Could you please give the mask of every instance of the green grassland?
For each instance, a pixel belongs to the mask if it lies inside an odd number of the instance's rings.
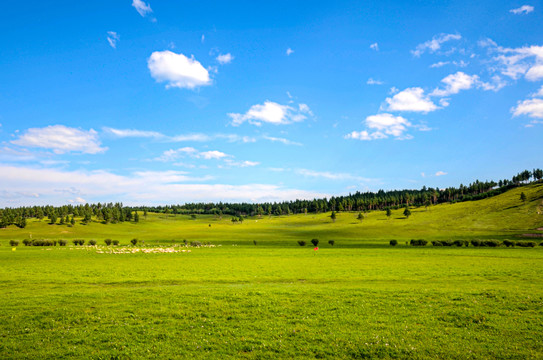
[[[413,238],[435,239],[512,238],[528,233],[543,233],[537,229],[543,226],[543,184],[534,184],[485,200],[415,209],[407,220],[398,209],[388,220],[384,212],[369,212],[361,223],[354,213],[340,213],[334,224],[328,214],[249,218],[241,224],[232,224],[229,218],[170,216],[151,214],[139,223],[77,225],[69,227],[30,220],[26,229],[8,228],[0,231],[0,358],[28,359],[73,358],[105,359],[176,358],[210,359],[345,358],[476,359],[543,359],[543,279],[543,245],[535,248],[409,247],[403,242]],[[31,233],[33,238],[68,239],[119,239],[123,245],[136,236],[148,246],[179,246],[183,239],[205,241],[222,246],[191,248],[191,253],[145,254],[110,254],[97,252],[95,247],[18,247],[15,252],[8,244],[9,239],[26,239]],[[315,238],[321,239],[320,250],[298,246],[295,241]],[[519,199],[521,190],[529,197],[524,205]],[[389,239],[399,239],[398,247],[388,246]],[[336,246],[327,245],[328,239],[336,239]]]

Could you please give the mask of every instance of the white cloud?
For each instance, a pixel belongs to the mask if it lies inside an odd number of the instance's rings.
[[[152,53],[148,60],[148,67],[153,78],[158,82],[167,82],[166,87],[190,88],[189,89],[212,84],[209,76],[209,72],[196,60],[193,57],[189,58],[182,54],[177,54],[167,50],[165,51],[157,51]]]
[[[211,136],[204,134],[198,133],[194,133],[196,134],[183,134],[174,136],[170,138],[171,141],[176,142],[185,142],[189,141],[200,142],[204,142],[212,140],[212,136]]]
[[[379,51],[379,47],[378,43],[374,43],[370,45],[370,47],[372,50]]]
[[[42,128],[29,128],[24,134],[20,135],[18,139],[11,141],[14,144],[26,147],[35,147],[49,149],[53,150],[56,154],[62,154],[68,152],[78,152],[90,154],[104,153],[108,148],[102,148],[98,136],[97,132],[92,129],[88,131],[68,127],[61,125],[55,125]]]
[[[373,78],[369,78],[366,83],[369,85],[381,85],[385,83],[379,80],[374,80]]]
[[[128,205],[185,203],[190,202],[252,202],[277,201],[329,197],[330,194],[295,189],[269,184],[249,184],[237,185],[200,183],[212,180],[210,176],[196,178],[179,171],[145,172],[136,172],[125,176],[102,170],[92,171],[72,171],[0,165],[0,188],[10,189],[9,194],[1,195],[0,206],[17,206],[42,204],[61,205],[74,199],[73,195],[67,197],[59,196],[59,190],[66,189],[72,194],[76,191],[81,198],[91,202],[120,201]]]
[[[534,97],[543,97],[543,86],[541,86],[541,88],[535,93],[531,95]]]
[[[212,151],[208,151],[202,152],[197,155],[197,157],[207,159],[205,160],[216,159],[221,159],[229,156],[231,156],[219,151],[214,150]]]
[[[412,124],[407,120],[401,116],[396,116],[386,113],[369,116],[365,119],[365,124],[367,128],[373,130],[371,133],[366,130],[358,132],[354,131],[345,136],[346,139],[367,140],[372,140],[388,138],[388,136],[392,136],[398,139],[412,139],[411,135],[405,133]]]
[[[543,79],[543,64],[537,64],[533,66],[527,71],[527,72],[525,76],[527,80],[532,81],[537,81]]]
[[[476,75],[468,75],[460,71],[456,73],[449,75],[440,81],[445,84],[445,89],[435,89],[429,96],[436,96],[443,97],[458,93],[462,90],[467,90],[478,84],[480,78]]]
[[[150,131],[145,131],[133,129],[119,129],[104,127],[103,130],[105,132],[120,138],[142,137],[145,138],[165,138],[165,135],[158,132]]]
[[[132,5],[142,17],[144,17],[148,14],[152,13],[153,12],[149,4],[147,4],[143,1],[141,0],[133,0]]]
[[[480,86],[486,91],[498,91],[507,85],[507,81],[506,83],[500,76],[496,75],[494,77],[493,75],[491,82],[480,82]]]
[[[234,58],[230,53],[226,53],[228,54],[219,54],[216,58],[217,61],[221,64],[227,64],[231,62]]]
[[[252,167],[257,166],[261,163],[257,162],[251,161],[244,161],[238,162],[231,159],[225,159],[225,162],[228,166],[245,168],[246,167]]]
[[[417,45],[416,49],[411,51],[414,56],[419,57],[426,51],[433,53],[440,49],[442,44],[448,41],[453,40],[461,40],[461,34],[440,34],[433,37],[432,39],[418,45]]]
[[[498,53],[499,54],[492,59],[499,64],[497,68],[502,74],[516,80],[522,76],[523,76],[530,81],[537,81],[543,79],[543,46],[535,46],[535,45],[516,48],[503,48],[488,38],[486,41],[478,43],[481,46],[487,47],[489,51]],[[490,70],[497,70],[493,68],[490,68]]]
[[[430,68],[439,68],[443,66],[447,65],[451,63],[450,61],[444,61],[446,62],[441,61],[436,63],[435,63],[431,65],[430,64]]]
[[[203,33],[201,36],[201,43],[203,44],[205,41],[205,36]]]
[[[391,98],[386,98],[387,105],[387,110],[392,111],[401,111],[420,112],[425,113],[437,110],[438,108],[424,93],[424,89],[417,87],[408,88],[396,94]]]
[[[512,108],[513,115],[516,116],[525,115],[532,118],[536,118],[543,119],[543,99],[533,98],[535,99],[529,99],[518,103],[516,107]]]
[[[116,49],[117,42],[119,41],[120,37],[116,32],[112,31],[108,31],[107,34],[108,34],[107,39],[107,40],[109,44],[112,48]]]
[[[437,171],[435,174],[435,176],[442,176],[447,175],[447,173],[442,171]]]
[[[286,51],[286,55],[289,56],[293,53],[295,53],[293,52],[295,51],[290,48],[289,47]]]
[[[534,11],[534,7],[530,5],[524,5],[518,8],[512,9],[509,11],[514,14],[526,14],[530,13]]]
[[[372,179],[355,176],[347,173],[343,173],[315,171],[306,169],[296,169],[296,173],[303,176],[310,177],[320,178],[330,180],[342,181],[349,180],[353,180],[363,182],[368,182],[374,180]]]
[[[282,124],[287,124],[302,121],[308,117],[305,114],[311,115],[311,111],[308,106],[304,104],[300,104],[298,110],[288,105],[282,105],[267,100],[262,104],[253,105],[245,114],[235,113],[229,113],[228,115],[232,120],[232,125],[237,126],[241,125],[243,122],[247,121],[254,125],[260,126],[263,122],[277,125]]]
[[[291,145],[302,146],[302,144],[297,142],[292,141],[284,138],[273,137],[269,136],[263,136],[264,139],[274,142],[278,142],[282,143],[286,145]]]

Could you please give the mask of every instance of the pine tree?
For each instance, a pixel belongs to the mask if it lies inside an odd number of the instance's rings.
[[[403,213],[406,218],[410,218],[409,217],[411,214],[411,212],[408,207],[406,207]]]
[[[360,212],[359,211],[357,218],[359,221],[362,221],[364,218],[363,214]]]
[[[330,216],[333,222],[335,222],[337,217],[335,211],[332,211],[331,216]]]

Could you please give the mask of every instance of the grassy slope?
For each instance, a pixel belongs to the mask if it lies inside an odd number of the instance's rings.
[[[383,211],[370,212],[362,222],[356,220],[357,213],[339,213],[335,224],[329,218],[330,213],[256,218],[247,219],[243,224],[232,224],[227,215],[221,221],[210,216],[198,216],[197,220],[192,220],[187,216],[149,214],[148,219],[142,219],[139,224],[129,223],[105,225],[94,221],[91,225],[77,224],[73,227],[56,225],[52,226],[43,221],[30,220],[26,228],[21,230],[12,225],[7,229],[0,229],[0,239],[26,239],[32,234],[32,238],[71,239],[77,238],[102,240],[106,238],[120,239],[124,244],[134,237],[147,242],[162,242],[186,240],[198,240],[227,244],[231,243],[248,244],[255,240],[261,245],[296,246],[296,240],[321,239],[321,244],[332,238],[341,246],[355,246],[363,244],[382,244],[391,239],[408,240],[413,238],[436,239],[506,238],[525,233],[543,233],[534,229],[543,226],[543,183],[514,189],[504,194],[488,199],[471,202],[433,206],[428,209],[422,208],[412,209],[412,216],[407,220],[403,215],[403,210],[395,210],[389,220]],[[521,191],[528,195],[528,201],[523,205],[519,199]]]

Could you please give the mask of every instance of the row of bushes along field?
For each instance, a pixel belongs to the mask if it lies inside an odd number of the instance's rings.
[[[477,247],[501,247],[499,246],[514,247],[516,246],[521,247],[536,247],[538,244],[534,241],[523,241],[505,240],[501,241],[497,240],[484,240],[474,239],[470,241],[466,240],[449,240],[431,241],[432,246],[441,247],[446,246],[450,247],[454,246],[459,247],[465,246],[466,247],[470,246]],[[425,246],[429,243],[427,240],[419,239],[412,239],[408,244],[412,246]],[[399,245],[397,240],[391,240],[389,244],[393,246]],[[538,245],[543,246],[543,241]]]

